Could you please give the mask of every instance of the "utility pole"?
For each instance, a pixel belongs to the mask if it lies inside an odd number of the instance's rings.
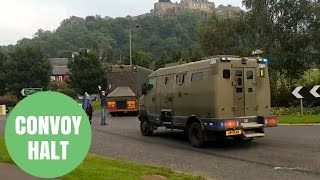
[[[132,37],[131,32],[131,27],[129,30],[129,37],[130,51],[130,64],[132,67],[132,39],[131,35]]]
[[[130,65],[132,66],[133,65],[132,58],[132,28],[129,28],[129,44],[130,48],[129,46],[130,52]],[[141,26],[136,26],[133,28],[138,28]]]

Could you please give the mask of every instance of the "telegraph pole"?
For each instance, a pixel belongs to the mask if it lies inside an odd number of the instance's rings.
[[[130,64],[132,67],[132,39],[131,35],[132,37],[131,29],[130,27],[129,32],[129,37],[130,51]]]
[[[129,42],[130,56],[130,65],[132,66],[133,65],[132,58],[132,28],[129,28]],[[136,26],[133,28],[138,28],[141,26]]]

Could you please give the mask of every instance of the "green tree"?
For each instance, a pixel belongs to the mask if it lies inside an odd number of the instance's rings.
[[[92,51],[90,51],[86,49],[83,49],[70,61],[68,66],[70,70],[70,75],[72,86],[81,91],[80,93],[88,92],[89,93],[97,93],[97,89],[98,85],[102,85],[103,87],[107,87],[107,81],[104,69],[98,55]]]
[[[281,101],[283,94],[290,94],[290,88],[294,86],[296,83],[300,83],[299,81],[305,73],[315,62],[318,52],[317,47],[319,40],[319,3],[315,0],[298,0],[294,1],[288,0],[264,0],[260,1],[256,0],[244,0],[243,3],[249,11],[247,13],[247,23],[250,28],[250,33],[247,33],[249,43],[261,48],[271,59],[270,64],[271,82],[273,99],[278,102],[273,101],[274,105],[289,103],[288,101]]]
[[[151,63],[155,60],[154,59],[151,54],[143,52],[144,51],[138,51],[134,50],[132,54],[132,60],[134,65],[137,65],[142,67],[149,68]],[[126,64],[130,64],[130,56],[127,56],[124,62]]]
[[[204,52],[208,56],[223,54],[233,54],[240,55],[244,54],[245,44],[244,45],[245,39],[245,29],[241,27],[244,22],[242,16],[227,16],[223,18],[213,14],[209,20],[203,22],[200,26],[198,34],[199,38],[199,43]]]
[[[51,65],[49,61],[39,46],[31,45],[17,45],[14,52],[10,54],[10,58],[6,61],[5,66],[5,76],[8,92],[9,92],[18,97],[22,97],[20,93],[23,88],[42,88],[46,89],[49,84],[52,71]]]
[[[5,94],[6,81],[5,76],[4,69],[5,71],[4,64],[7,59],[7,56],[0,50],[0,96]]]

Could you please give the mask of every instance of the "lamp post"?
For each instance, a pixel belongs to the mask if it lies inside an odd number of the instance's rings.
[[[132,67],[133,62],[132,64],[132,32],[131,32],[133,28],[130,28],[129,31],[129,44],[130,48],[129,46],[130,50],[130,64]],[[137,27],[133,27],[135,28],[139,28],[141,26],[135,26]]]

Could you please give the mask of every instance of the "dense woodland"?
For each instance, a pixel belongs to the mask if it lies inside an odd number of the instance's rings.
[[[303,85],[312,85],[320,82],[320,78],[309,81],[303,81],[302,78],[306,71],[312,68],[319,68],[320,62],[319,58],[320,46],[320,5],[318,0],[244,0],[243,3],[247,10],[239,14],[217,15],[213,13],[208,18],[204,18],[195,12],[187,12],[179,15],[163,17],[151,16],[133,18],[129,17],[123,18],[105,18],[98,16],[89,16],[85,18],[71,17],[62,21],[60,26],[54,32],[39,29],[32,39],[22,39],[14,46],[0,47],[0,68],[1,72],[0,93],[16,91],[14,81],[4,72],[17,71],[14,61],[18,61],[32,57],[39,60],[38,66],[34,65],[34,69],[41,65],[40,60],[50,57],[66,57],[71,58],[73,52],[78,52],[82,49],[90,49],[96,55],[90,57],[98,57],[102,63],[119,63],[119,59],[124,63],[129,63],[129,29],[132,28],[133,60],[135,64],[154,69],[162,67],[167,63],[176,62],[180,60],[187,62],[200,60],[204,57],[219,54],[231,54],[245,56],[249,56],[253,50],[260,49],[264,51],[264,57],[269,60],[274,104],[276,106],[289,106],[292,101],[290,93],[291,88],[298,84]],[[35,57],[35,53],[28,52],[28,49],[40,49],[42,56]],[[33,84],[26,79],[24,86]],[[21,65],[32,61],[21,61]],[[43,83],[44,87],[48,83]]]

